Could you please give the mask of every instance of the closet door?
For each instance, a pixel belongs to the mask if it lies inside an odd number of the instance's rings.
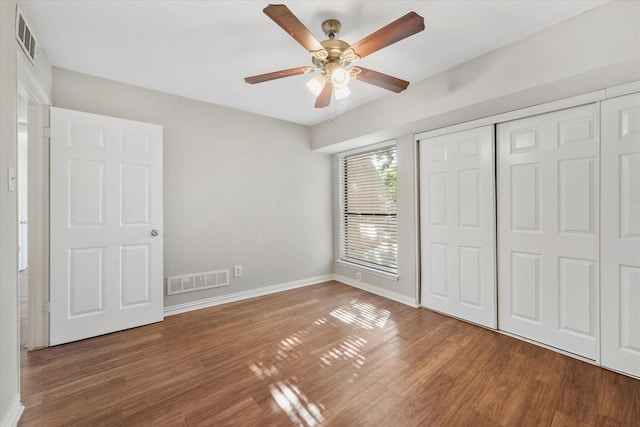
[[[604,366],[640,377],[640,93],[607,100],[602,103],[602,157],[601,161],[602,175],[602,218],[601,251],[602,263],[601,322],[601,362]]]
[[[494,126],[480,128],[432,138],[420,141],[421,244],[422,252],[422,306],[492,328],[496,328],[495,239],[495,217]]]
[[[499,264],[498,295],[499,302],[498,325],[502,330],[595,360],[597,354],[598,260],[598,121],[596,105],[587,105],[501,124],[498,128],[499,159],[498,164],[498,196]]]

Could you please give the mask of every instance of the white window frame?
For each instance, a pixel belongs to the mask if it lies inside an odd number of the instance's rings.
[[[382,266],[364,261],[346,257],[344,251],[344,243],[345,223],[344,219],[345,209],[344,200],[345,200],[344,177],[342,173],[342,163],[344,158],[354,155],[378,150],[390,147],[395,147],[397,156],[397,144],[396,139],[382,142],[339,153],[337,155],[337,168],[336,172],[338,176],[339,218],[338,236],[339,244],[339,255],[336,262],[343,265],[361,270],[365,270],[375,275],[398,281],[398,242],[396,236],[396,263],[395,268],[386,268]],[[397,213],[396,214],[396,233],[398,228]],[[397,184],[397,175],[396,177],[396,186]]]

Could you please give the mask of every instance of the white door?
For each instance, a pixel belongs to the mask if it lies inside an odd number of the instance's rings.
[[[602,103],[602,121],[601,188],[602,194],[601,267],[602,271],[601,314],[601,364],[610,368],[640,377],[640,93],[607,100]]]
[[[479,128],[427,139],[419,141],[420,157],[420,193],[422,268],[421,294],[423,306],[491,328],[496,328],[495,232],[494,126]]]
[[[498,128],[498,186],[499,273],[498,284],[499,314],[498,323],[500,329],[595,360],[597,354],[598,294],[598,164],[599,137],[597,110],[594,104],[500,124]]]
[[[50,344],[55,345],[163,320],[163,299],[162,130],[160,126],[51,107],[50,222],[51,237],[50,248]]]
[[[27,132],[18,132],[18,218],[19,222],[18,231],[19,252],[18,256],[19,272],[28,268],[28,180],[27,157]]]

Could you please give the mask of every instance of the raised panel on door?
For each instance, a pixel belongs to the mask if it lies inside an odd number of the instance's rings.
[[[121,299],[120,304],[121,309],[149,303],[151,295],[150,290],[150,278],[149,272],[151,244],[138,244],[136,245],[123,245],[120,249],[120,263],[121,267],[120,290]]]
[[[103,161],[68,159],[67,164],[68,169],[66,174],[68,182],[68,226],[71,228],[95,226],[99,227],[104,225],[105,191],[105,162]]]
[[[597,356],[598,286],[598,242],[597,238],[598,212],[598,155],[599,147],[596,105],[588,105],[499,124],[498,129],[498,248],[498,326],[502,330],[595,360]]]
[[[69,249],[68,266],[69,275],[68,282],[69,308],[68,306],[69,318],[77,318],[77,317],[103,313],[104,309],[105,290],[104,285],[104,273],[105,267],[104,263],[105,251],[104,247],[86,247],[82,248],[75,248]]]
[[[149,225],[150,193],[150,183],[149,179],[150,171],[150,167],[146,165],[132,164],[122,164],[120,181],[121,183],[121,199],[120,203],[121,211],[121,225]]]
[[[51,204],[50,331],[50,344],[55,345],[163,320],[162,234],[153,237],[151,229],[162,229],[162,130],[160,126],[56,108],[51,108],[51,199],[57,202]]]
[[[517,252],[511,251],[510,267],[511,271],[510,284],[511,299],[508,303],[511,304],[510,316],[539,326],[541,322],[540,279],[540,254]],[[504,304],[508,301],[502,301],[501,304]]]
[[[494,147],[493,125],[482,128],[426,139],[420,141],[420,164],[422,276],[421,290],[422,306],[492,328],[496,328],[495,243]]]
[[[601,265],[602,275],[601,308],[601,363],[606,367],[640,377],[640,94],[632,94],[604,101],[602,105],[602,136],[601,181],[602,194]]]

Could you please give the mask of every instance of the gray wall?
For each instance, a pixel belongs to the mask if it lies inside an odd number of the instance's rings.
[[[572,96],[640,79],[640,2],[613,2],[587,12],[559,25],[536,34],[520,42],[497,50],[447,71],[412,85],[403,93],[390,95],[336,117],[333,121],[323,123],[312,128],[312,146],[316,151],[336,153],[368,144],[394,139],[398,140],[398,282],[362,272],[362,282],[375,292],[384,295],[400,294],[417,302],[419,255],[415,247],[420,235],[416,220],[419,206],[416,194],[416,166],[414,134]],[[354,282],[357,268],[336,263],[334,272]],[[337,184],[334,184],[335,250],[338,255],[337,232],[339,217]]]
[[[309,144],[309,129],[302,126],[65,70],[53,68],[53,105],[59,107],[163,125],[164,148],[164,276],[204,272],[243,264],[243,277],[231,280],[231,286],[164,297],[167,306],[331,274],[333,261],[332,224],[332,188],[331,157],[326,154],[311,152]]]

